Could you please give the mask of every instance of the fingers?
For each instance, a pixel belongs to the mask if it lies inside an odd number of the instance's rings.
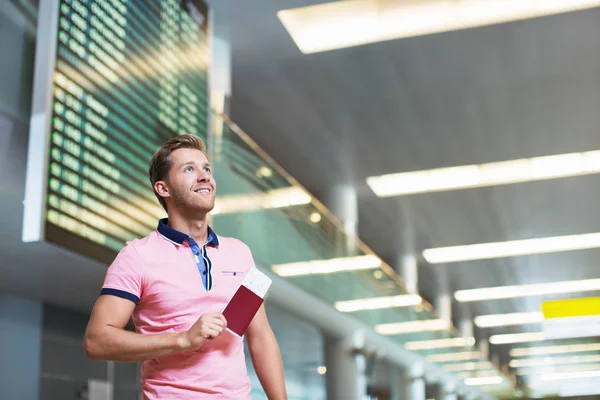
[[[206,322],[212,323],[216,323],[224,328],[227,326],[227,322],[225,318],[222,314],[216,313],[212,313],[214,314],[205,314],[200,318],[206,320]]]

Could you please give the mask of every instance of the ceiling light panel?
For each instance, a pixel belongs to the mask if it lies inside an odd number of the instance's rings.
[[[511,357],[525,357],[560,354],[566,354],[584,352],[600,351],[600,343],[590,343],[586,344],[574,344],[568,345],[548,346],[544,346],[524,348],[519,348],[511,349],[509,353]]]
[[[498,345],[503,344],[507,344],[522,343],[544,341],[545,337],[543,332],[536,332],[534,333],[525,333],[509,334],[493,335],[489,337],[489,343]]]
[[[593,233],[520,240],[445,247],[427,249],[423,251],[423,256],[428,263],[433,264],[458,262],[489,259],[559,252],[579,250],[596,248],[600,247],[600,232]]]
[[[396,296],[391,296],[372,298],[358,299],[343,301],[339,301],[334,304],[334,307],[341,312],[353,312],[365,310],[381,309],[385,308],[406,307],[415,306],[421,304],[422,298],[417,295],[400,295]]]
[[[586,280],[557,282],[539,284],[493,287],[465,290],[456,291],[454,295],[456,300],[460,302],[467,302],[492,300],[533,296],[551,295],[556,294],[577,293],[591,291],[600,291],[600,279],[590,279]]]
[[[589,8],[600,5],[599,0],[403,0],[345,0],[280,11],[276,14],[300,50],[307,54],[389,40],[495,24]]]

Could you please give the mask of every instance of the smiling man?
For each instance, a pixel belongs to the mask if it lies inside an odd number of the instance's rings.
[[[85,352],[89,359],[128,362],[143,361],[142,384],[144,399],[250,399],[250,382],[246,369],[243,339],[226,330],[227,322],[221,313],[254,264],[250,249],[239,240],[219,236],[207,225],[207,214],[214,208],[216,185],[203,141],[195,135],[181,135],[165,143],[153,156],[149,170],[150,180],[158,200],[168,213],[168,219],[159,220],[157,229],[144,238],[127,243],[108,269],[100,296],[93,309],[85,336]],[[274,400],[286,399],[283,369],[278,344],[269,324],[263,306],[254,318],[245,335],[256,373],[269,399]],[[124,329],[131,317],[136,328],[135,334]]]

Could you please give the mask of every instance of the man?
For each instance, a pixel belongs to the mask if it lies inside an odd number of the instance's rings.
[[[84,346],[87,357],[93,360],[110,360],[124,362],[143,361],[142,380],[144,399],[250,399],[250,383],[245,364],[243,339],[226,330],[227,322],[221,313],[254,263],[249,248],[239,240],[217,236],[207,223],[207,215],[214,207],[216,186],[202,140],[193,135],[181,135],[165,143],[152,158],[149,174],[157,198],[168,214],[168,219],[159,220],[158,229],[144,238],[127,243],[108,269],[100,296],[94,306],[85,336]],[[269,399],[286,400],[283,369],[278,345],[262,306],[245,333],[255,371]],[[136,333],[124,329],[131,316],[136,327]]]

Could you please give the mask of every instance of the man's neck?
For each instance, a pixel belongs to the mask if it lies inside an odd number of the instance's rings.
[[[191,219],[184,217],[177,213],[169,213],[168,218],[168,225],[172,228],[186,234],[194,239],[199,245],[203,245],[208,240],[208,223],[206,214],[203,215],[195,219]]]

